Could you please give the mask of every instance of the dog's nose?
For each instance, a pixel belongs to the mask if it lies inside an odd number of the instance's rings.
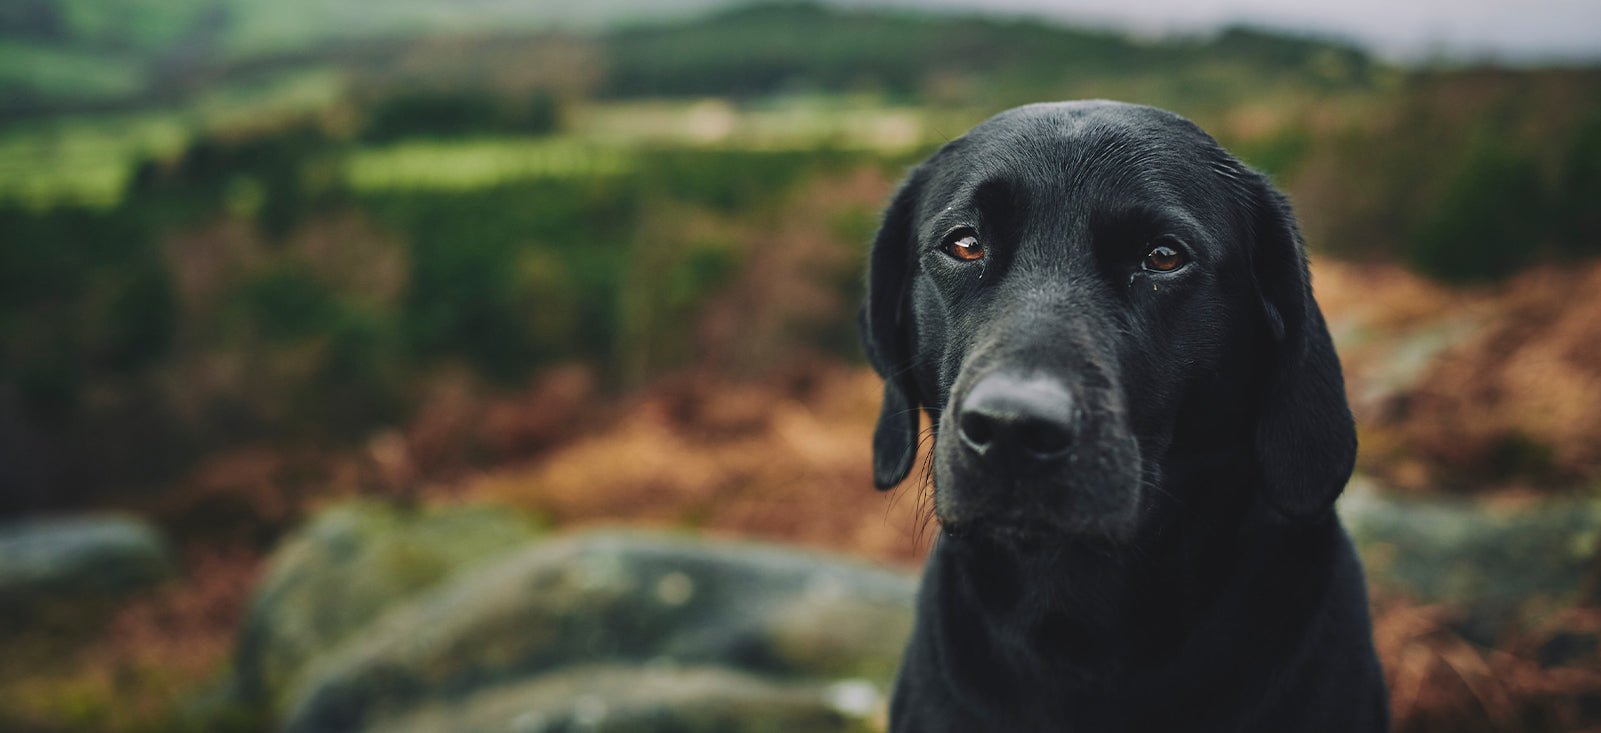
[[[992,466],[1025,469],[1041,467],[1065,456],[1072,446],[1076,429],[1078,411],[1071,393],[1060,381],[1042,376],[1024,376],[998,371],[982,378],[969,390],[957,416],[959,437],[966,447]]]

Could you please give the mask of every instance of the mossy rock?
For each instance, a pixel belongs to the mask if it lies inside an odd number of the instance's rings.
[[[375,503],[354,503],[326,510],[285,541],[269,560],[268,569],[252,601],[240,638],[235,667],[236,691],[245,702],[272,707],[307,662],[334,649],[345,639],[363,630],[391,606],[437,584],[462,569],[526,543],[536,535],[533,526],[510,510],[491,506],[465,506],[408,510]]]
[[[169,544],[153,526],[132,518],[113,516],[80,516],[52,518],[30,518],[0,523],[0,619],[7,627],[37,630],[42,625],[54,628],[86,623],[131,594],[150,587],[172,576],[176,570]]]
[[[1443,604],[1459,610],[1465,618],[1459,631],[1490,645],[1509,627],[1536,622],[1540,616],[1562,608],[1600,600],[1583,594],[1595,591],[1597,563],[1601,556],[1601,499],[1581,497],[1553,498],[1516,506],[1497,506],[1480,501],[1446,498],[1421,499],[1387,496],[1359,477],[1339,504],[1341,515],[1362,556],[1370,585],[1382,592],[1400,594],[1422,603]]]
[[[725,733],[852,733],[870,731],[870,712],[856,706],[864,698],[859,685],[777,681],[720,667],[680,667],[666,663],[643,667],[606,665],[574,668],[432,704],[394,718],[377,721],[363,729],[375,733],[423,733],[446,730],[461,733],[562,733],[580,730],[595,733],[690,733],[702,731]]]
[[[747,543],[712,542],[677,536],[604,532],[554,539],[499,558],[392,609],[362,633],[308,666],[286,699],[285,728],[294,731],[359,730],[425,710],[450,710],[449,704],[510,686],[550,684],[573,669],[604,665],[648,669],[665,664],[754,676],[790,693],[842,684],[875,701],[888,687],[913,620],[914,577],[816,553]],[[817,725],[793,730],[847,730],[861,719],[841,719],[846,728],[828,727],[841,713],[829,706]],[[747,727],[700,727],[663,723],[664,727],[620,728],[616,730],[767,730]],[[561,718],[561,710],[536,708],[519,712]],[[627,698],[602,694],[596,703],[623,705]],[[477,711],[461,710],[462,720],[476,720]]]

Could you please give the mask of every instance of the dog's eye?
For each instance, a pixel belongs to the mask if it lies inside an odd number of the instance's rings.
[[[1179,249],[1166,245],[1155,245],[1147,254],[1142,264],[1144,269],[1155,272],[1172,272],[1187,264],[1187,258]]]
[[[986,256],[986,252],[973,230],[964,228],[957,230],[946,236],[941,247],[949,255],[959,260],[966,261],[976,261],[982,259]]]

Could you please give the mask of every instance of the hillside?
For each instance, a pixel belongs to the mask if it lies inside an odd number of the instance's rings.
[[[559,34],[583,63],[560,81],[523,63],[520,74],[495,73],[505,84],[568,84],[598,75],[607,96],[757,95],[784,92],[875,92],[939,102],[998,104],[1021,99],[1092,95],[1109,84],[1185,89],[1186,98],[1216,102],[1251,91],[1263,81],[1324,89],[1370,83],[1373,63],[1361,52],[1347,45],[1239,28],[1204,39],[1135,40],[1118,32],[1077,29],[1042,22],[827,6],[810,3],[767,3],[700,14],[725,2],[688,0],[665,4],[619,2],[577,5],[524,0],[479,0],[469,3],[417,0],[376,4],[339,0],[187,0],[106,4],[73,0],[19,0],[0,15],[0,122],[76,112],[136,109],[187,102],[202,94],[320,70],[356,76],[352,83],[480,84],[482,69],[506,70],[526,48]]]

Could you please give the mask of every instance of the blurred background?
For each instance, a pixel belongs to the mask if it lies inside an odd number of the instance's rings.
[[[879,389],[853,329],[866,249],[880,209],[905,168],[993,112],[1032,101],[1101,96],[1167,107],[1195,120],[1292,195],[1314,254],[1314,284],[1343,356],[1363,449],[1342,509],[1369,565],[1380,644],[1399,731],[1601,731],[1601,29],[1601,7],[1580,3],[1348,3],[1317,10],[1275,0],[1129,5],[1095,0],[813,2],[454,0],[5,0],[0,6],[0,729],[25,731],[296,730],[874,730],[908,619],[907,594],[934,533],[925,482],[882,495],[870,489],[869,442]],[[806,551],[756,549],[728,538],[801,545]]]

